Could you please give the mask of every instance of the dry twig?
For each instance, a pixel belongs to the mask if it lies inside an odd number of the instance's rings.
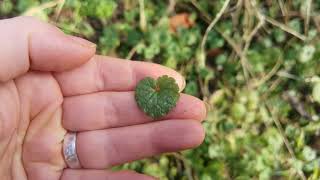
[[[181,160],[183,164],[185,169],[186,169],[186,173],[187,173],[188,180],[194,180],[193,176],[192,175],[192,171],[190,165],[186,159],[186,158],[181,155],[182,154],[176,153],[171,153],[171,156],[172,154],[175,158],[180,160],[180,162]]]
[[[145,14],[145,9],[144,0],[139,0],[140,16],[140,27],[142,31],[145,31],[147,27],[146,17]]]
[[[307,0],[307,7],[306,11],[305,24],[304,29],[305,27],[304,32],[305,30],[305,35],[308,36],[308,31],[310,22],[311,10],[312,4],[312,0]]]
[[[265,104],[267,110],[275,124],[280,134],[287,149],[290,155],[293,159],[297,159],[292,148],[290,143],[285,134],[282,126],[278,119],[275,117],[275,113],[272,111],[271,107],[267,104]],[[299,170],[298,169],[298,174],[302,180],[307,180],[307,179],[303,171]]]
[[[270,71],[269,73],[264,76],[257,82],[252,86],[257,87],[261,85],[267,81],[273,76],[276,74],[280,67],[283,61],[282,61],[280,57],[277,62],[274,66]]]
[[[205,51],[205,44],[207,40],[209,32],[213,29],[214,25],[218,22],[223,14],[227,8],[230,2],[230,0],[226,0],[223,5],[223,6],[217,14],[216,16],[207,28],[203,37],[201,44],[201,52],[204,53]],[[204,62],[199,62],[200,66],[205,66],[205,57],[203,60]]]
[[[167,14],[171,14],[174,10],[175,9],[176,1],[174,0],[169,0],[169,4],[167,10]]]
[[[66,1],[64,0],[60,0],[59,4],[58,4],[56,9],[55,12],[55,22],[57,22],[60,16],[62,10],[64,6]]]
[[[306,41],[306,36],[305,36],[294,30],[288,26],[277,21],[269,17],[265,16],[261,14],[265,19],[267,22],[273,25],[278,27],[283,30],[302,40],[302,41]]]

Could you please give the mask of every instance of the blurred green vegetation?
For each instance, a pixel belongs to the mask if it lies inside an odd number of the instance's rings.
[[[167,0],[162,1],[150,0],[56,0],[0,0],[0,17],[5,18],[20,15],[32,15],[55,24],[66,32],[86,38],[98,44],[98,53],[107,55],[130,59],[150,61],[174,68],[186,77],[187,85],[184,92],[199,97],[205,101],[209,110],[207,119],[203,124],[206,130],[206,140],[199,148],[178,153],[172,153],[123,165],[116,168],[130,169],[156,176],[161,179],[198,180],[207,180],[232,179],[236,180],[259,179],[305,179],[316,180],[320,179],[320,146],[319,135],[320,123],[319,119],[320,107],[320,43],[319,39],[320,25],[320,0],[231,0],[230,2],[222,0]],[[207,36],[204,35],[210,23],[220,14],[222,15]],[[202,48],[201,41],[206,42]]]

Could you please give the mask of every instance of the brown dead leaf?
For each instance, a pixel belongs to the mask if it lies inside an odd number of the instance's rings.
[[[211,57],[215,57],[223,53],[223,50],[220,48],[214,48],[212,49],[207,52],[207,56]]]
[[[182,13],[171,17],[169,21],[170,21],[170,29],[172,32],[176,32],[177,28],[180,27],[189,28],[193,26],[194,24],[194,22],[189,19],[189,15],[190,16],[188,13]]]

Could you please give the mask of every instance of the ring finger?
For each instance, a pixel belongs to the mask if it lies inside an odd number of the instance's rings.
[[[200,145],[204,138],[204,132],[200,122],[193,120],[171,120],[169,121],[160,121],[152,123],[118,128],[83,132],[78,133],[77,138],[77,151],[79,160],[83,168],[94,169],[102,169],[113,166],[163,153],[177,151],[191,148]]]

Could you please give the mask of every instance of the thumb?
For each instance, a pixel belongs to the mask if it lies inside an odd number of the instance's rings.
[[[10,19],[0,20],[0,39],[1,43],[0,48],[0,82],[5,82],[27,72],[29,69],[41,71],[62,71],[74,68],[88,61],[95,53],[95,44],[83,39],[72,36],[66,35],[57,28],[53,26],[30,17],[18,17]]]

